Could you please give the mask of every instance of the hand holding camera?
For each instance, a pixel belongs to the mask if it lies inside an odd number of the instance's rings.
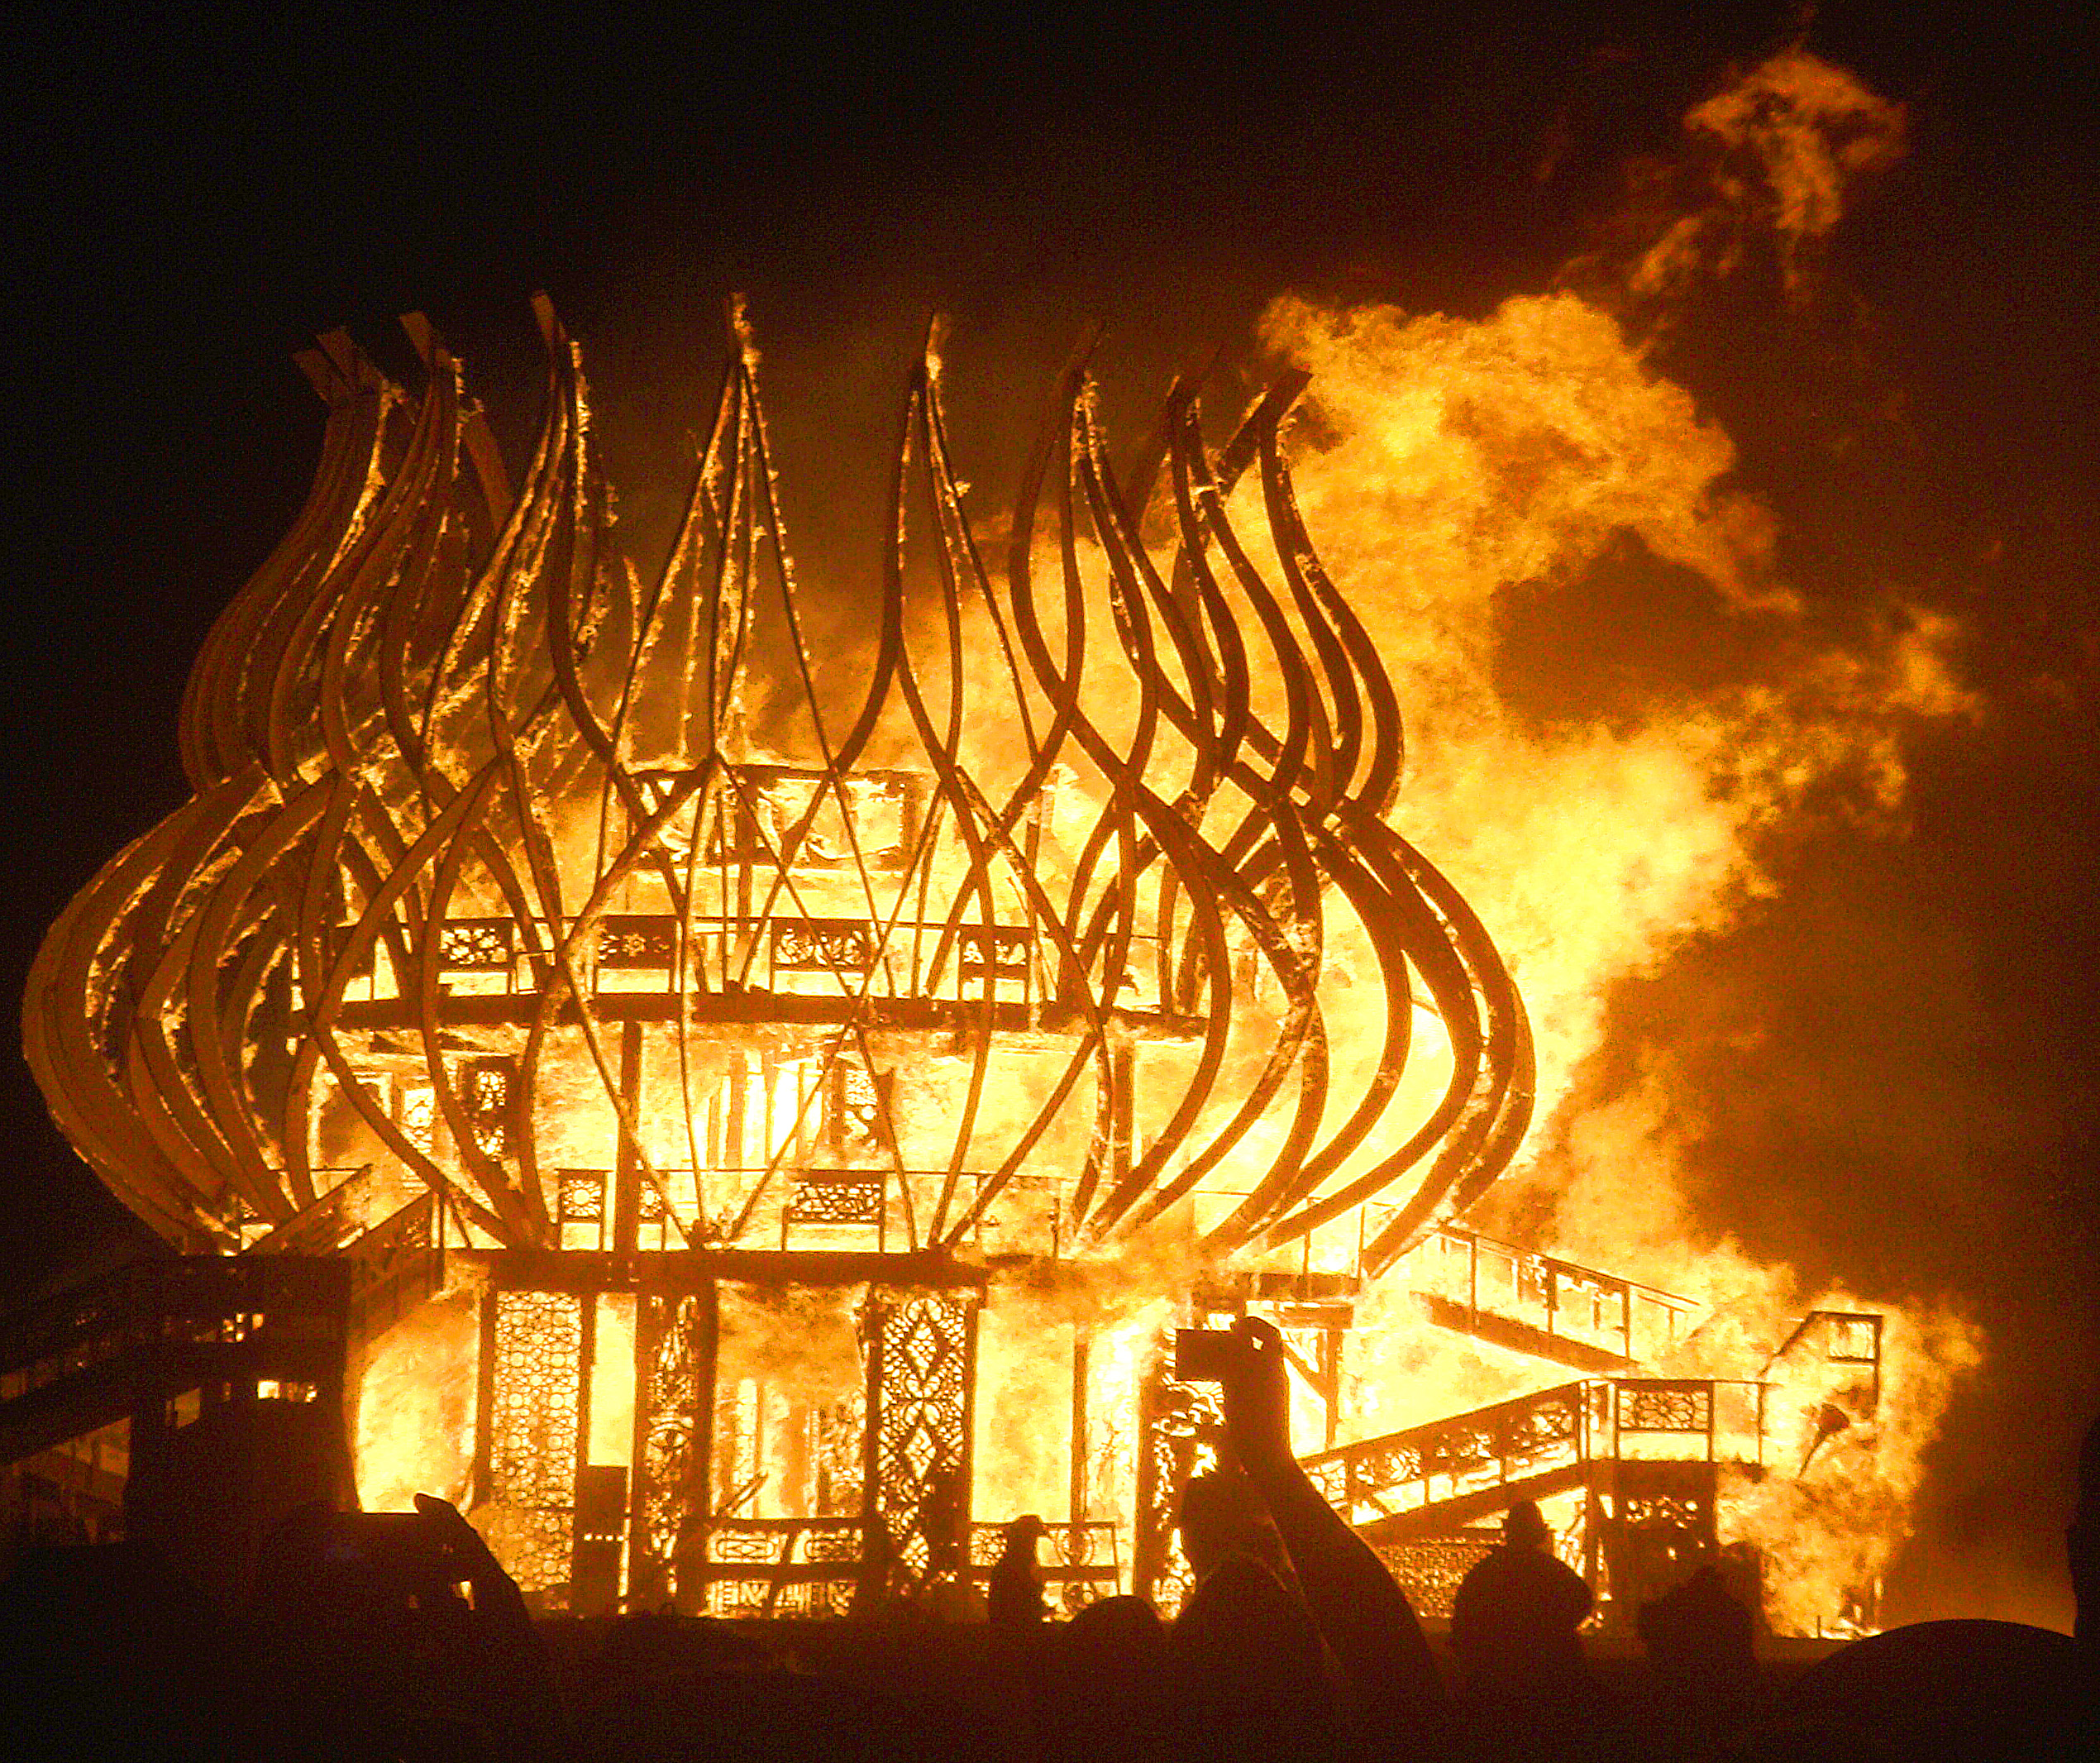
[[[1287,1367],[1282,1338],[1274,1326],[1264,1320],[1242,1316],[1226,1331],[1183,1329],[1176,1332],[1174,1376],[1181,1382],[1215,1382],[1219,1383],[1227,1433],[1243,1468],[1255,1476],[1291,1462]]]

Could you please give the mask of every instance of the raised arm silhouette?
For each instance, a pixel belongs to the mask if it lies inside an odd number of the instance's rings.
[[[1221,1386],[1225,1425],[1232,1450],[1284,1546],[1306,1608],[1340,1671],[1348,1722],[1364,1742],[1382,1748],[1432,1742],[1443,1727],[1448,1703],[1432,1653],[1409,1598],[1376,1554],[1321,1498],[1291,1449],[1287,1363],[1281,1335],[1264,1320],[1242,1317],[1234,1326],[1242,1347]]]

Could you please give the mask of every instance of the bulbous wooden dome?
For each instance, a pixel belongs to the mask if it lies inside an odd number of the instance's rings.
[[[661,569],[637,570],[616,542],[575,348],[542,306],[550,368],[545,422],[514,489],[454,359],[425,322],[408,321],[427,374],[411,397],[339,336],[303,361],[330,409],[318,475],[292,531],[222,616],[194,666],[180,736],[194,799],[111,861],[48,933],[26,1001],[27,1055],[60,1125],[111,1187],[165,1235],[193,1249],[269,1240],[333,1247],[427,1189],[471,1241],[557,1248],[623,1205],[665,1245],[761,1242],[784,1197],[872,1192],[899,1247],[957,1248],[1022,1215],[1062,1254],[1180,1220],[1211,1255],[1259,1252],[1346,1227],[1372,1270],[1480,1192],[1513,1155],[1530,1113],[1530,1055],[1521,1003],[1488,938],[1449,882],[1387,823],[1402,767],[1396,698],[1370,637],[1319,565],[1295,505],[1278,430],[1302,380],[1279,385],[1213,453],[1188,385],[1170,393],[1154,439],[1119,474],[1096,422],[1084,363],[1068,370],[994,566],[980,551],[950,466],[933,358],[910,374],[887,569],[865,589],[868,647],[849,704],[826,686],[787,557],[749,350],[728,363],[683,525]]]

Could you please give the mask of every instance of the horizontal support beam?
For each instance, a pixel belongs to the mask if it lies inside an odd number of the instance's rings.
[[[1515,1351],[1587,1372],[1611,1374],[1637,1370],[1637,1362],[1609,1350],[1512,1318],[1484,1307],[1471,1309],[1463,1302],[1436,1293],[1416,1292],[1414,1295],[1423,1306],[1429,1320],[1438,1326]]]
[[[0,1463],[12,1463],[136,1413],[151,1402],[167,1400],[193,1388],[219,1383],[241,1384],[267,1379],[313,1385],[327,1399],[335,1399],[341,1375],[341,1341],[271,1337],[267,1332],[236,1342],[155,1341],[128,1348],[83,1369],[36,1387],[0,1405]]]
[[[697,993],[685,999],[685,1020],[696,1025],[842,1026],[852,1023],[870,1031],[894,1030],[973,1034],[981,1028],[986,1015],[983,1004],[967,1001],[747,991]],[[437,1001],[437,1021],[444,1027],[528,1027],[538,1018],[541,1000],[536,993],[448,995]],[[1036,1006],[1015,1001],[995,1003],[990,1014],[992,1031],[1001,1034],[1076,1037],[1089,1031],[1096,1019],[1075,1004],[1049,1002]],[[1110,1034],[1150,1042],[1186,1043],[1200,1039],[1207,1024],[1198,1016],[1109,1009],[1098,1016]],[[589,1000],[590,1019],[596,1023],[673,1023],[680,1019],[680,999],[674,992],[597,992]],[[420,1033],[422,1017],[415,999],[389,998],[343,1002],[336,1020],[344,1031]],[[570,996],[553,1013],[556,1025],[575,1026],[583,1018],[576,1001]],[[294,1031],[304,1030],[304,1017],[294,1018]]]
[[[1579,1462],[1542,1474],[1514,1479],[1355,1526],[1358,1535],[1373,1545],[1407,1541],[1441,1535],[1481,1517],[1503,1511],[1520,1500],[1539,1500],[1586,1484],[1592,1467],[1587,1462]]]
[[[760,1285],[838,1287],[870,1284],[904,1289],[983,1289],[990,1270],[935,1249],[899,1253],[806,1250],[776,1251],[705,1249],[631,1252],[453,1249],[449,1258],[485,1267],[494,1289],[590,1293],[616,1290],[672,1293],[694,1292],[717,1280]]]

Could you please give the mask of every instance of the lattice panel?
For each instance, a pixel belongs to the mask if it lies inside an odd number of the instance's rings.
[[[1163,1617],[1175,1615],[1193,1587],[1193,1574],[1182,1552],[1176,1526],[1176,1507],[1181,1488],[1191,1475],[1215,1466],[1224,1425],[1219,1388],[1213,1383],[1180,1383],[1165,1374],[1163,1362],[1155,1369],[1143,1400],[1143,1425],[1140,1446],[1135,1560],[1138,1593],[1148,1597]]]
[[[881,1172],[863,1174],[845,1172],[821,1175],[805,1175],[797,1181],[787,1211],[788,1222],[804,1224],[844,1224],[876,1226],[883,1221],[887,1182]]]
[[[789,1530],[738,1524],[733,1521],[718,1521],[709,1527],[709,1556],[714,1562],[734,1566],[776,1566],[786,1560],[793,1535]]]
[[[1425,1538],[1379,1546],[1377,1551],[1420,1616],[1448,1621],[1452,1614],[1458,1587],[1468,1570],[1496,1546],[1497,1538],[1488,1535]]]
[[[608,915],[599,920],[598,933],[598,965],[607,970],[666,970],[675,966],[677,946],[678,920],[670,915]]]
[[[636,1518],[632,1543],[634,1580],[639,1585],[675,1590],[677,1547],[695,1517],[703,1494],[700,1417],[711,1395],[699,1336],[703,1321],[701,1300],[690,1295],[671,1297],[642,1293],[637,1297],[637,1349],[643,1360],[638,1367]]]
[[[1715,1525],[1715,1468],[1706,1462],[1622,1461],[1616,1465],[1612,1522],[1607,1541],[1612,1598],[1628,1612],[1680,1584],[1697,1562],[1711,1557],[1718,1543]]]
[[[974,1297],[943,1293],[872,1299],[876,1415],[872,1444],[876,1484],[872,1517],[881,1526],[892,1589],[916,1589],[951,1567],[966,1517],[968,1400],[974,1343]]]
[[[476,1059],[461,1067],[460,1076],[460,1097],[467,1116],[475,1144],[485,1155],[502,1161],[513,1154],[516,1120],[514,1065],[508,1058]]]
[[[776,919],[773,923],[772,962],[776,971],[789,972],[863,973],[873,966],[875,956],[873,927],[863,920],[812,918],[805,919]]]
[[[1661,1431],[1704,1431],[1711,1426],[1712,1416],[1711,1386],[1703,1384],[1676,1386],[1649,1385],[1620,1386],[1619,1425],[1625,1430]]]
[[[1581,1401],[1577,1394],[1559,1400],[1540,1402],[1518,1412],[1504,1422],[1500,1441],[1502,1456],[1515,1468],[1530,1468],[1544,1459],[1561,1457],[1579,1440],[1582,1423]]]
[[[1392,1488],[1418,1480],[1425,1472],[1424,1452],[1420,1447],[1405,1444],[1395,1444],[1363,1453],[1356,1460],[1359,1496]]]
[[[602,1223],[604,1220],[606,1192],[609,1172],[603,1169],[564,1168],[557,1172],[558,1216],[561,1222]]]
[[[821,1407],[817,1415],[815,1444],[815,1488],[819,1517],[858,1517],[861,1510],[865,1479],[866,1402],[858,1394],[848,1401]],[[852,1539],[857,1554],[859,1541],[857,1531]]]
[[[572,1294],[508,1291],[493,1293],[487,1487],[489,1504],[510,1509],[508,1569],[523,1591],[543,1593],[566,1584],[569,1577],[580,1428],[584,1302]]]
[[[966,926],[958,932],[959,971],[966,977],[981,977],[989,972],[1000,978],[1024,979],[1029,973],[1030,948],[1028,933],[1019,928]]]
[[[837,1150],[843,1156],[865,1156],[883,1149],[881,1095],[876,1076],[859,1058],[847,1054],[838,1058],[834,1071],[836,1093],[827,1127]]]
[[[860,1577],[861,1526],[857,1519],[713,1519],[705,1526],[708,1575],[707,1611],[716,1617],[800,1617],[847,1614]]]
[[[1654,1528],[1697,1531],[1711,1525],[1711,1503],[1700,1498],[1662,1494],[1651,1496],[1628,1496],[1620,1501],[1620,1522],[1631,1528]]]
[[[1345,1516],[1354,1517],[1346,1510],[1348,1504],[1348,1465],[1344,1460],[1336,1459],[1314,1466],[1308,1470],[1309,1478],[1324,1501]]]
[[[1616,1471],[1616,1519],[1625,1530],[1682,1532],[1696,1538],[1711,1539],[1715,1523],[1715,1471],[1708,1463],[1620,1462]]]
[[[401,1089],[398,1121],[404,1138],[426,1157],[432,1154],[434,1147],[436,1111],[434,1088],[427,1085],[406,1085]]]
[[[504,971],[510,967],[513,957],[513,922],[508,919],[454,920],[443,924],[439,929],[438,964],[441,971]]]

